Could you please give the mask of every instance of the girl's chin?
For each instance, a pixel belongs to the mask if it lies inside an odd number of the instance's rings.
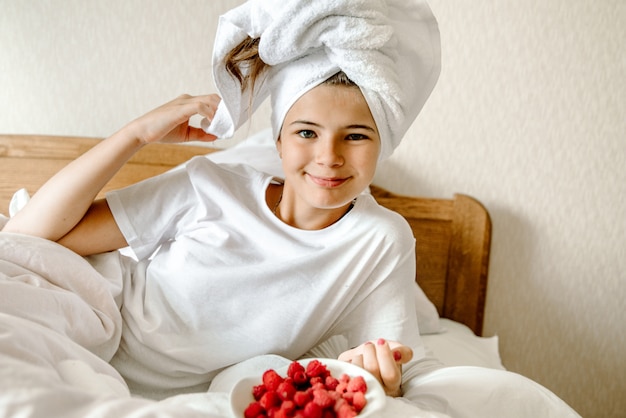
[[[321,210],[331,210],[344,209],[350,206],[353,202],[356,197],[351,195],[349,196],[343,196],[342,198],[328,199],[319,199],[314,202],[311,202],[314,207]]]
[[[297,190],[297,194],[312,206],[321,209],[326,209],[328,210],[341,208],[352,203],[353,200],[367,188],[367,184],[362,186],[358,185],[352,180],[346,180],[340,185],[336,185],[332,187],[324,187],[312,182],[309,177],[304,183],[294,184],[294,189]]]

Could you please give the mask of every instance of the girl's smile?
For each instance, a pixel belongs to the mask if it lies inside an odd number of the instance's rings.
[[[338,187],[345,183],[349,178],[328,178],[318,177],[311,174],[307,173],[308,178],[315,184],[321,187],[329,188],[333,188]]]

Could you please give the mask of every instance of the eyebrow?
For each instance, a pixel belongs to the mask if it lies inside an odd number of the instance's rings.
[[[346,126],[345,125],[344,129],[361,129],[369,131],[376,133],[377,131],[372,127],[368,125],[354,124]],[[295,120],[289,125],[302,124],[309,125],[317,127],[322,127],[320,124],[313,122],[305,120]]]

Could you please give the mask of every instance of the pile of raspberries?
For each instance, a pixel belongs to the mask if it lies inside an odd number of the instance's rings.
[[[365,406],[367,402],[365,396],[367,389],[367,384],[362,376],[351,377],[344,373],[338,378],[333,377],[325,365],[318,360],[314,359],[307,364],[306,368],[296,360],[289,365],[286,377],[281,377],[273,368],[265,371],[262,378],[262,383],[253,387],[252,394],[255,400],[248,405],[244,413],[244,418],[258,418],[262,417],[275,418],[348,418],[357,416]]]

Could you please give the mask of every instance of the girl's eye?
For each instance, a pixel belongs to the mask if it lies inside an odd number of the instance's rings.
[[[315,137],[315,133],[313,131],[309,130],[301,130],[296,133],[301,137],[307,139],[313,138]]]
[[[367,139],[367,136],[363,135],[364,134],[352,133],[354,134],[350,134],[345,138],[351,141],[355,141]]]

